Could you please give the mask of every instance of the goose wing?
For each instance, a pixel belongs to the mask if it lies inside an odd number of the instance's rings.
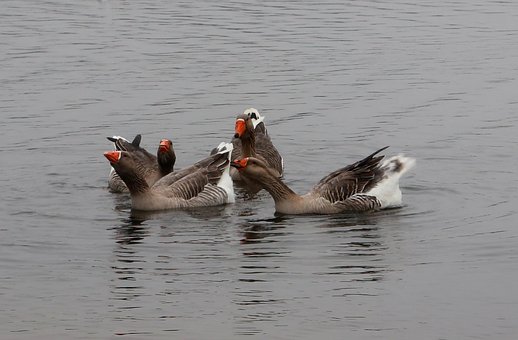
[[[270,167],[274,169],[282,176],[283,172],[283,160],[281,156],[276,148],[273,144],[269,136],[264,134],[256,134],[256,153],[264,158]]]
[[[388,147],[384,147],[365,158],[355,163],[334,171],[320,180],[313,188],[310,192],[310,195],[323,198],[332,203],[348,204],[353,207],[357,205],[374,204],[371,196],[361,194],[365,192],[376,185],[383,178],[383,171],[379,170],[380,163],[384,156],[375,156]],[[353,211],[357,209],[350,209]]]
[[[225,169],[229,165],[228,153],[220,153],[208,157],[187,168],[172,173],[162,178],[154,184],[153,188],[159,190],[164,195],[168,197],[174,197],[189,200],[194,198],[199,195],[209,187],[216,186]]]

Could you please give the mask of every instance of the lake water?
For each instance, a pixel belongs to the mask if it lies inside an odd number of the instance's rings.
[[[518,3],[514,1],[312,1],[72,1],[2,0],[0,15],[0,191],[0,339],[516,339],[518,308],[518,186],[516,146],[518,141]],[[387,155],[402,153],[417,158],[417,166],[400,181],[405,205],[400,209],[356,216],[275,216],[273,200],[264,192],[249,200],[241,193],[235,205],[187,212],[131,213],[129,196],[109,193],[106,188],[109,166],[102,152],[112,149],[105,136],[143,134],[143,146],[154,152],[161,137],[173,139],[179,168],[204,157],[214,146],[233,137],[234,116],[250,106],[264,114],[269,132],[285,160],[285,182],[302,194],[326,174],[389,144]]]

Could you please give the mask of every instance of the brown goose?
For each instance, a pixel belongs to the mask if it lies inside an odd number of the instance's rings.
[[[217,153],[202,160],[189,167],[176,172],[169,173],[152,185],[148,184],[142,173],[138,168],[140,160],[135,153],[124,151],[111,151],[103,153],[112,166],[129,189],[132,201],[132,208],[138,210],[150,210],[181,209],[197,207],[221,205],[234,202],[233,184],[229,172],[230,155],[232,150],[232,143],[221,143]]]
[[[236,160],[230,164],[239,170],[241,176],[255,181],[271,194],[275,202],[276,212],[286,214],[329,214],[347,212],[362,212],[400,206],[402,202],[399,186],[399,178],[415,164],[415,160],[401,155],[395,156],[384,160],[384,156],[375,156],[388,147],[379,150],[362,160],[333,172],[323,178],[314,186],[310,192],[304,195],[298,195],[290,189],[264,161],[251,157]]]
[[[139,159],[138,168],[142,173],[148,184],[153,185],[157,180],[173,171],[176,158],[172,142],[167,139],[162,139],[159,145],[156,156],[149,153],[144,148],[140,147],[141,136],[139,133],[131,143],[124,138],[119,136],[106,137],[114,143],[116,150],[129,152],[133,153]],[[111,192],[120,193],[129,191],[127,187],[112,167],[109,177],[108,187]]]
[[[232,156],[232,160],[250,157],[254,157],[263,161],[269,167],[276,172],[277,177],[281,177],[283,173],[283,160],[279,153],[273,144],[268,134],[263,121],[265,116],[260,116],[259,112],[253,108],[248,108],[244,113],[237,116],[235,124],[235,134],[233,142],[235,147]],[[234,180],[243,180],[240,176],[238,172],[233,171],[231,173]]]

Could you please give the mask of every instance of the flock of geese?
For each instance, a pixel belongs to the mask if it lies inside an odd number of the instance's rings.
[[[140,146],[141,136],[137,135],[131,142],[120,136],[107,137],[114,145],[116,150],[103,153],[112,166],[108,182],[109,190],[113,192],[129,192],[131,196],[132,209],[145,210],[185,209],[199,207],[222,205],[235,202],[234,182],[253,194],[264,189],[274,198],[276,212],[283,214],[328,214],[350,212],[364,212],[400,206],[402,202],[399,180],[404,173],[413,167],[415,160],[402,155],[386,158],[379,154],[385,147],[359,161],[332,172],[323,178],[305,195],[298,195],[287,186],[282,180],[284,166],[282,158],[270,139],[263,118],[255,108],[250,108],[237,116],[235,123],[235,135],[231,142],[223,142],[211,152],[209,156],[186,168],[179,170],[174,170],[176,158],[172,142],[167,139],[161,139],[156,156],[148,152]]]

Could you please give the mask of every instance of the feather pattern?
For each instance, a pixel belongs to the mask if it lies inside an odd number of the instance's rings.
[[[136,169],[142,172],[143,177],[147,180],[148,185],[152,185],[162,177],[173,171],[176,158],[172,144],[169,140],[170,146],[167,151],[161,151],[159,147],[156,157],[140,146],[142,136],[138,134],[131,143],[123,137],[118,136],[108,137],[106,138],[113,142],[116,150],[133,153],[136,158]],[[122,180],[112,168],[109,176],[108,185],[111,192],[128,192],[128,189]]]
[[[311,190],[310,195],[322,197],[332,203],[346,200],[351,196],[359,193],[363,193],[367,191],[377,183],[382,177],[384,172],[380,167],[380,163],[384,156],[375,156],[388,147],[384,147],[365,158],[355,163],[334,171],[320,180]]]
[[[244,119],[246,130],[244,133],[239,135],[236,132],[236,136],[233,140],[234,148],[231,159],[234,160],[249,157],[255,157],[263,160],[282,177],[283,171],[283,160],[267,132],[264,122],[264,116],[261,116],[256,109],[251,108],[244,111],[244,113],[237,116],[236,120]]]
[[[392,157],[386,161],[383,156],[376,155],[387,148],[385,147],[357,162],[332,172],[320,180],[309,193],[301,196],[296,194],[279,178],[275,174],[264,161],[251,157],[235,161],[231,164],[240,171],[241,176],[255,182],[270,193],[274,200],[277,212],[287,214],[328,214],[346,212],[363,212],[397,206],[401,204],[401,193],[399,187],[399,177],[414,165],[415,160],[401,155]]]
[[[120,161],[111,164],[124,181],[130,190],[132,201],[132,208],[140,210],[156,210],[186,208],[204,206],[219,205],[233,202],[233,192],[232,183],[228,173],[230,154],[232,150],[232,144],[226,143],[218,148],[218,152],[202,160],[187,168],[169,174],[159,180],[152,186],[147,185],[142,179],[142,175],[137,169],[138,161],[133,153],[122,151]],[[229,177],[231,188],[220,185],[221,179],[225,176]]]

